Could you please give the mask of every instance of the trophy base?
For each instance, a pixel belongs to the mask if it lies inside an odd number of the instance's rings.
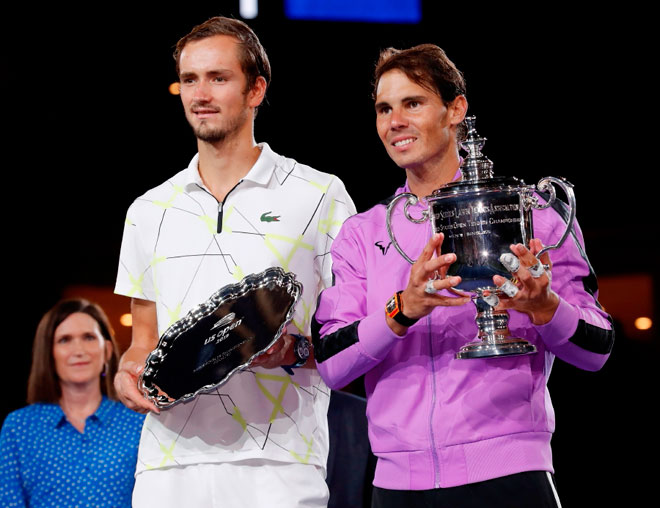
[[[478,341],[467,344],[460,349],[456,355],[456,359],[492,358],[519,355],[535,354],[537,350],[535,346],[523,339],[511,338],[499,339],[495,341]]]

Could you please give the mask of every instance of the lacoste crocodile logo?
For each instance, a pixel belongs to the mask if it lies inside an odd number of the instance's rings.
[[[279,222],[279,217],[281,216],[274,216],[268,215],[272,213],[273,212],[269,211],[264,213],[263,213],[259,219],[263,222]]]
[[[383,255],[386,255],[388,251],[392,244],[391,240],[385,248],[380,241],[376,241],[374,245],[376,246],[382,251]]]

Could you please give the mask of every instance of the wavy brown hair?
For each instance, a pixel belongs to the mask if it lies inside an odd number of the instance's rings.
[[[53,354],[53,343],[55,330],[66,318],[75,313],[85,313],[92,317],[97,323],[104,339],[112,343],[112,355],[106,364],[105,375],[100,378],[101,392],[116,401],[116,395],[113,383],[118,364],[118,350],[113,330],[105,313],[99,305],[82,298],[74,298],[60,301],[43,316],[38,324],[33,343],[32,361],[28,384],[27,402],[30,404],[39,402],[58,403],[61,396],[61,389],[59,379],[56,372]]]

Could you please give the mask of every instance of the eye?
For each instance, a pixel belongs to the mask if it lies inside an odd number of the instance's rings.
[[[55,342],[58,344],[64,344],[68,343],[71,339],[72,338],[68,335],[63,335],[65,336],[61,336],[55,339]]]
[[[88,333],[84,335],[84,340],[89,341],[97,341],[98,339],[98,338],[95,334],[89,333]]]
[[[381,106],[376,109],[377,116],[378,115],[382,115],[387,114],[391,111],[391,107],[389,106]]]

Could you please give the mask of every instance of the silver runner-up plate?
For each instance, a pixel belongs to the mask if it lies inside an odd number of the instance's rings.
[[[296,280],[295,275],[277,267],[271,267],[260,273],[248,275],[238,283],[225,286],[168,328],[160,338],[157,348],[148,355],[145,368],[138,381],[138,385],[143,394],[158,407],[165,409],[179,403],[189,401],[199,394],[213,390],[226,382],[235,373],[249,366],[253,359],[268,350],[279,338],[292,318],[295,306],[302,292],[302,284]]]

